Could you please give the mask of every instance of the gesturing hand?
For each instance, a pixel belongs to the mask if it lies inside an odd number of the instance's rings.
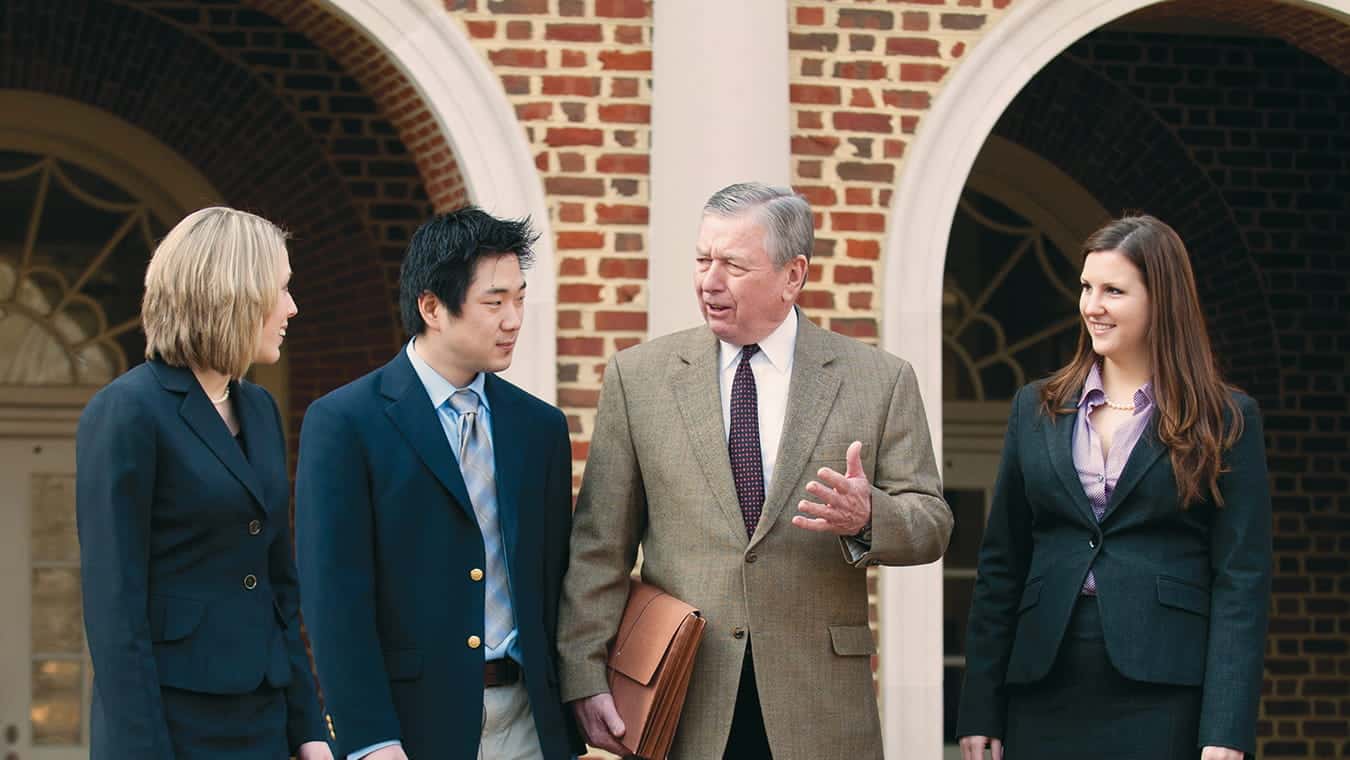
[[[819,481],[812,481],[806,485],[807,492],[821,501],[800,500],[797,509],[804,514],[792,517],[792,524],[807,530],[850,536],[858,533],[871,521],[871,485],[864,472],[861,460],[862,442],[854,441],[849,447],[846,454],[847,471],[843,475],[828,467],[821,468],[817,474]]]
[[[1205,746],[1202,751],[1201,760],[1244,760],[1245,756],[1243,752],[1235,749],[1225,747],[1213,746]]]

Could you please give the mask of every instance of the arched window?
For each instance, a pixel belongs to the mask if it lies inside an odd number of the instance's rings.
[[[26,386],[103,385],[143,355],[144,339],[140,331],[139,302],[145,265],[164,227],[146,205],[112,180],[52,156],[12,150],[0,151],[0,293],[0,384]]]
[[[1078,333],[1078,280],[1081,267],[1079,245],[1108,215],[1082,187],[1040,157],[1005,139],[990,137],[962,193],[952,225],[945,267],[942,321],[943,361],[943,491],[956,523],[943,564],[944,737],[946,758],[959,758],[955,734],[956,709],[965,665],[965,635],[983,529],[993,490],[1011,397],[1019,387],[1065,364],[1075,347]]]
[[[188,211],[220,201],[218,194],[194,168],[146,133],[96,108],[30,91],[0,90],[0,484],[0,601],[7,613],[0,620],[0,683],[4,683],[7,747],[52,760],[87,759],[91,673],[81,613],[79,547],[75,527],[74,428],[81,409],[95,390],[141,359],[145,349],[139,314],[145,267],[159,238]]]
[[[944,400],[953,401],[1009,401],[1020,386],[1065,363],[1072,353],[1078,333],[1077,292],[1078,265],[1075,256],[1065,252],[1040,228],[992,196],[968,187],[962,195],[953,225],[943,295]]]

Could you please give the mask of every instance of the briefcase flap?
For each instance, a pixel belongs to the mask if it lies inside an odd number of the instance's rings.
[[[650,685],[676,634],[685,620],[700,613],[694,608],[648,584],[632,581],[628,603],[610,654],[609,667],[644,686]]]

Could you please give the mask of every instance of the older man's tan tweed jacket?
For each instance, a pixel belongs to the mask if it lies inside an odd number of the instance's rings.
[[[941,495],[938,472],[914,371],[904,360],[820,328],[800,318],[784,428],[775,469],[757,531],[748,541],[734,488],[723,425],[718,382],[718,341],[707,327],[694,328],[619,353],[607,366],[596,426],[575,517],[569,569],[564,582],[559,641],[563,699],[569,701],[606,691],[605,649],[617,629],[638,547],[643,549],[642,578],[701,609],[708,620],[672,757],[688,760],[720,759],[729,733],[746,642],[752,638],[756,677],[766,729],[775,759],[882,758],[881,736],[869,661],[876,648],[868,626],[866,566],[927,564],[943,555],[953,523]],[[854,439],[863,441],[863,465],[872,484],[873,532],[871,550],[854,561],[838,537],[800,529],[790,523],[806,484],[823,465],[845,472],[845,450]]]

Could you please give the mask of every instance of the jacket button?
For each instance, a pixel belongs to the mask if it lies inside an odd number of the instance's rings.
[[[256,575],[250,573],[243,577],[243,585],[245,589],[252,590],[256,588],[258,581]]]
[[[1089,540],[1089,547],[1092,549],[1096,549],[1098,544],[1097,540],[1094,538]]]
[[[733,638],[738,639],[743,639],[746,632],[744,628],[737,626],[732,629],[732,634]]]
[[[481,638],[475,635],[470,635],[467,640],[467,646],[471,649],[478,649],[481,645]]]
[[[473,568],[469,573],[470,579],[474,581],[479,581],[483,580],[484,576],[484,571],[478,568]]]
[[[755,563],[757,560],[757,554],[753,552],[749,552],[745,557],[745,563]]]
[[[262,524],[260,520],[254,519],[249,522],[247,527],[249,535],[256,536],[260,534],[262,530]]]

